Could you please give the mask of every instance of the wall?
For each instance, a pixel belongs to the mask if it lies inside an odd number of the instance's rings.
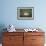
[[[29,28],[30,27],[31,28],[31,27],[39,27],[40,26],[40,27],[43,27],[44,30],[46,28],[46,21],[45,21],[46,20],[46,7],[45,4],[46,4],[46,1],[45,0],[41,0],[39,1],[39,0],[3,0],[1,1],[1,15],[0,15],[0,24],[2,24],[6,26],[10,24],[12,24],[15,25],[16,28]],[[34,20],[17,20],[17,7],[34,7]],[[41,2],[42,1],[42,2]]]

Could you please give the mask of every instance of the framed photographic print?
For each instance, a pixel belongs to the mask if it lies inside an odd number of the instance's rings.
[[[20,20],[33,20],[34,18],[34,7],[18,7],[17,10],[17,19]]]

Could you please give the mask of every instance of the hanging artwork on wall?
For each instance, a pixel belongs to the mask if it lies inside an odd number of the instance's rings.
[[[34,7],[18,7],[17,10],[17,19],[20,20],[33,20],[34,18]]]

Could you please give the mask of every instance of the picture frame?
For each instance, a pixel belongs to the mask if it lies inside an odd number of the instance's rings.
[[[17,19],[20,20],[33,20],[34,18],[34,7],[18,7],[17,10]]]

